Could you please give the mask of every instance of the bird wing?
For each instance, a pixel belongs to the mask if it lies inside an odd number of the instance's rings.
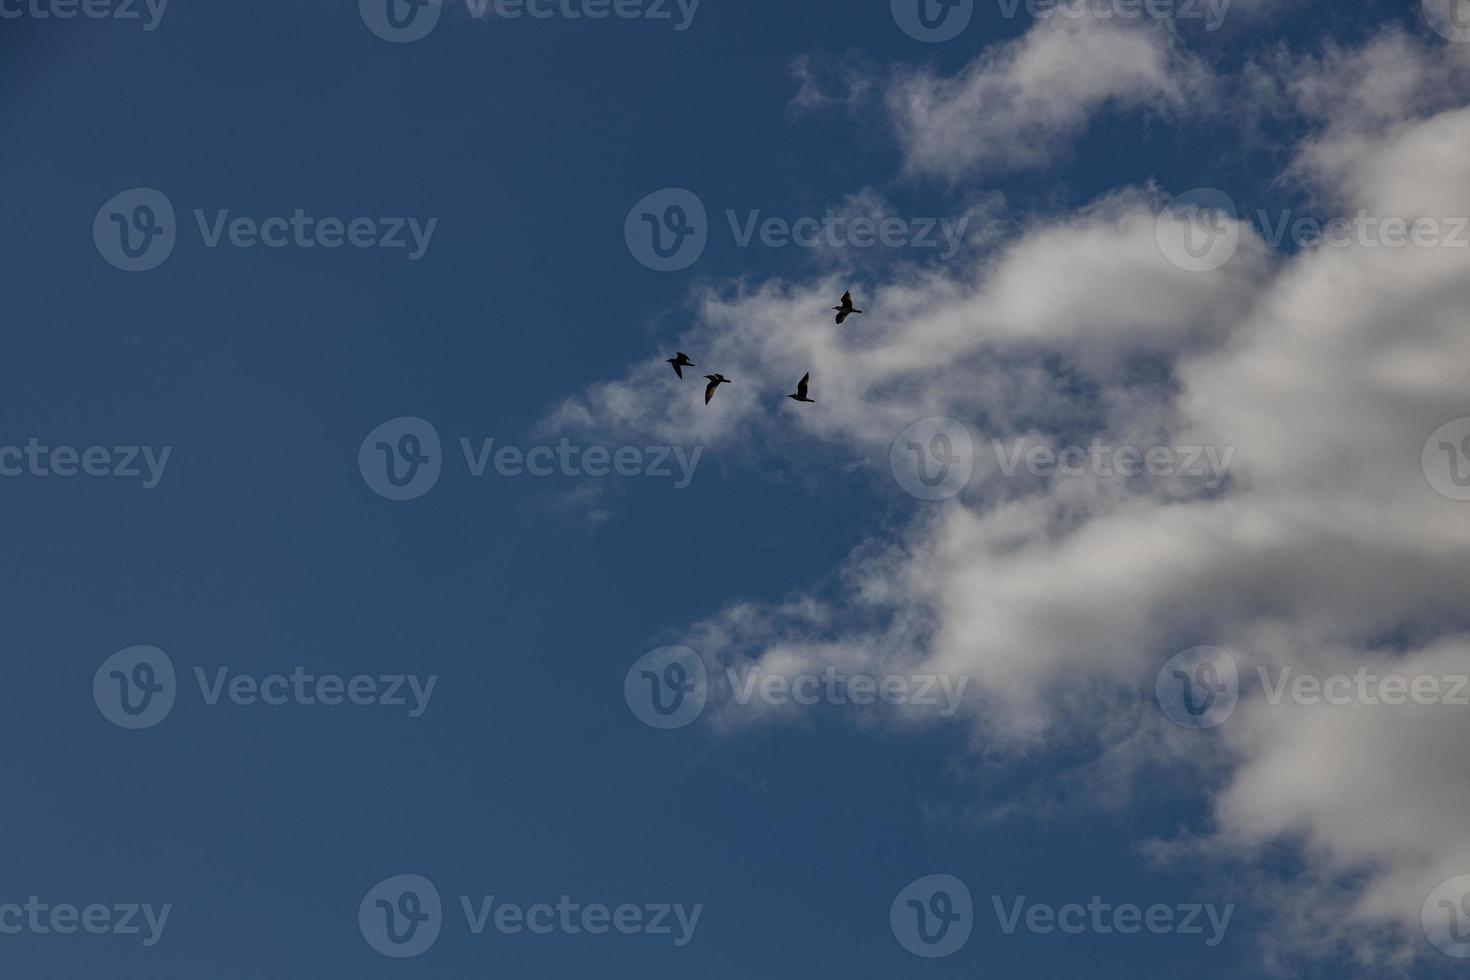
[[[810,374],[808,371],[799,382],[797,386],[797,396],[803,399],[807,397],[809,385]]]
[[[849,315],[848,311],[840,311],[836,317],[836,324],[841,325]]]
[[[849,308],[853,306],[853,300],[850,291],[844,293],[841,301],[843,306]]]
[[[705,397],[705,403],[709,404],[716,390],[720,383],[719,381],[711,381],[707,387]]]
[[[676,360],[671,362],[674,369],[679,378],[682,379],[682,367],[681,363]]]

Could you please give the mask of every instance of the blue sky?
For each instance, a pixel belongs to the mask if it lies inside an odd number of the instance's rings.
[[[1470,663],[1462,608],[1466,503],[1431,493],[1419,448],[1441,422],[1470,414],[1440,366],[1464,353],[1452,253],[1416,248],[1391,269],[1363,242],[1329,255],[1263,237],[1254,215],[1464,215],[1461,173],[1448,164],[1419,176],[1404,161],[1464,158],[1467,47],[1439,35],[1416,3],[1238,0],[1215,32],[1190,19],[1065,26],[979,0],[968,28],[944,44],[910,38],[886,3],[699,4],[690,20],[482,20],[450,8],[424,39],[389,44],[347,0],[235,10],[174,0],[157,20],[0,20],[7,305],[3,447],[98,447],[106,477],[21,469],[4,475],[8,764],[0,902],[172,906],[162,936],[0,934],[6,974],[38,980],[236,978],[997,976],[1448,976],[1458,967],[1418,930],[1420,903],[1470,852],[1454,823],[1457,765],[1432,765],[1452,737],[1434,717],[1422,742],[1377,752],[1384,715],[1273,713],[1253,687],[1233,720],[1198,732],[1171,724],[1154,697],[1159,668],[1186,647],[1226,648],[1245,676],[1286,663],[1328,674],[1397,660],[1445,676]],[[906,425],[953,418],[984,457],[988,438],[1236,447],[1232,481],[1012,478],[980,459],[964,492],[933,502],[909,494],[889,451]],[[965,708],[954,715],[830,704],[763,712],[731,702],[727,669],[795,675],[835,667],[849,675],[966,678]],[[702,905],[692,936],[470,933],[459,903]],[[741,247],[727,219],[823,217],[828,212],[966,223],[962,249]],[[1234,907],[1224,935],[1004,932],[993,908],[1026,903]],[[471,474],[459,441],[527,450],[561,441],[637,450],[640,473],[665,446],[697,459],[689,477]],[[261,679],[299,669],[314,676],[437,679],[425,705],[210,702],[195,676]],[[625,676],[641,656],[669,644],[694,650],[712,678],[708,706],[685,728],[656,731],[624,697]],[[707,212],[709,246],[688,268],[662,273],[639,264],[623,233],[634,204],[669,187],[692,190]],[[1224,268],[1191,269],[1154,244],[1154,217],[1176,193],[1218,187],[1245,219]],[[290,216],[370,223],[373,240],[414,219],[423,248],[209,246],[198,223]],[[359,929],[358,908],[381,881],[424,875],[443,898],[442,934],[421,956],[384,957]],[[890,923],[890,907],[910,883],[936,873],[961,879],[975,902],[969,941],[944,958],[916,958]],[[108,720],[104,660],[139,644],[163,651],[175,673],[168,717],[135,731]],[[358,466],[418,424],[369,435],[398,418],[424,419],[440,440],[438,481],[412,500],[388,501]],[[172,251],[149,271],[121,271],[92,227],[137,220],[135,188],[158,190],[174,210]],[[1275,380],[1316,373],[1350,390],[1304,395],[1300,446],[1280,448]],[[1404,349],[1377,349],[1331,308],[1360,306],[1347,281],[1396,310]],[[1351,773],[1400,808],[1379,812],[1330,787],[1297,799],[1290,773]],[[869,311],[837,333],[827,311],[847,287]],[[1362,537],[1305,530],[1311,503]],[[1358,367],[1415,394],[1354,392]],[[736,379],[706,410],[700,394],[707,369]],[[681,384],[661,361],[678,349],[699,365]],[[816,406],[781,398],[810,369]]]

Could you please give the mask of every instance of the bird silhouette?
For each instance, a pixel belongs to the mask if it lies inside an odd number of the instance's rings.
[[[681,352],[676,352],[675,358],[666,359],[666,363],[670,363],[681,380],[683,378],[682,369],[685,366],[696,366],[690,360],[687,355]]]
[[[709,404],[714,395],[716,390],[720,384],[731,382],[721,374],[717,373],[705,376],[710,382],[706,389],[705,398],[705,403]]]
[[[810,373],[806,373],[798,383],[796,393],[787,396],[790,398],[799,402],[814,403],[814,400],[807,397],[809,387]]]
[[[837,312],[836,323],[841,326],[850,314],[862,314],[864,311],[855,308],[851,293],[849,291],[844,293],[841,301],[841,305],[833,308]]]

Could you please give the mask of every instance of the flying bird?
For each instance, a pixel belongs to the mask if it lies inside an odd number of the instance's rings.
[[[844,293],[841,301],[841,305],[833,308],[837,312],[836,323],[840,325],[852,314],[860,314],[865,311],[856,309],[850,291]]]
[[[707,387],[705,395],[705,403],[709,404],[714,395],[716,390],[720,384],[731,382],[721,374],[717,373],[705,376],[711,382]]]
[[[787,396],[790,398],[799,402],[814,403],[808,396],[810,373],[806,373],[798,383],[796,393]]]
[[[687,355],[681,352],[676,352],[675,358],[666,359],[666,362],[671,364],[677,375],[682,379],[682,368],[685,366],[696,366],[690,360]]]

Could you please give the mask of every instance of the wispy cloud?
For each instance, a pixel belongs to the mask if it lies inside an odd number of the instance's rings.
[[[799,436],[882,461],[897,433],[927,415],[963,419],[979,442],[971,488],[953,500],[918,511],[903,531],[870,540],[822,585],[777,607],[739,605],[688,627],[689,644],[720,663],[922,669],[971,679],[979,695],[968,716],[977,745],[989,754],[1031,753],[1081,738],[1096,740],[1121,776],[1198,757],[1203,743],[1144,712],[1151,738],[1137,738],[1140,700],[1169,656],[1198,643],[1229,647],[1245,671],[1291,664],[1350,674],[1363,664],[1390,664],[1402,671],[1470,671],[1465,595],[1470,588],[1470,526],[1464,504],[1436,493],[1421,467],[1421,448],[1440,424],[1470,413],[1463,371],[1470,358],[1470,282],[1463,248],[1350,246],[1274,256],[1248,225],[1234,259],[1213,272],[1187,272],[1166,259],[1156,235],[1166,195],[1148,185],[1118,191],[1075,213],[1032,220],[1001,246],[965,266],[910,267],[851,284],[829,277],[715,287],[698,298],[698,324],[677,342],[738,381],[711,407],[670,397],[657,359],[566,401],[551,424],[766,451]],[[1347,944],[1364,963],[1406,957],[1425,897],[1442,879],[1470,868],[1470,772],[1459,759],[1470,725],[1465,713],[1363,706],[1333,713],[1247,698],[1197,772],[1216,818],[1201,839],[1216,857],[1251,866],[1264,847],[1295,846],[1305,870],[1264,890],[1286,906],[1310,893],[1313,913],[1296,917],[1295,954],[1328,955],[1323,935]],[[1321,198],[1388,217],[1470,214],[1470,111],[1457,53],[1388,35],[1357,50],[1328,50],[1305,71],[1289,58],[1257,63],[1254,91],[1282,93],[1303,118],[1291,173]],[[955,177],[1054,157],[1095,111],[1112,102],[1178,109],[1209,79],[1167,36],[1058,22],[988,54],[953,79],[915,73],[893,89],[910,170]],[[1102,476],[1019,482],[1001,479],[985,440],[1017,435],[1234,446],[1231,482],[1218,493],[1186,481],[1140,483]],[[794,413],[770,407],[795,364],[811,369],[822,412]],[[823,314],[850,284],[872,312],[839,330]],[[1267,950],[1278,966],[1294,953]]]

